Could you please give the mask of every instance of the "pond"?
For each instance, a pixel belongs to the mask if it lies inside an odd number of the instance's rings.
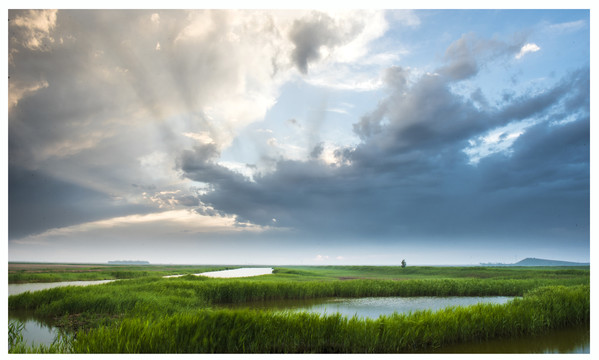
[[[41,283],[8,284],[8,295],[15,295],[29,291],[37,291],[56,287],[67,286],[81,286],[94,285],[106,283],[111,282],[116,280],[96,280],[92,281],[75,281],[63,282]]]
[[[207,272],[194,274],[191,275],[198,276],[205,276],[215,278],[229,278],[248,277],[272,274],[274,268],[240,268],[236,269],[226,270]],[[185,276],[188,274],[180,274],[178,275],[172,275],[164,276],[164,278],[173,278]]]
[[[382,315],[390,315],[396,312],[405,314],[421,310],[439,310],[449,306],[465,306],[483,303],[503,304],[514,298],[510,297],[498,296],[494,297],[378,297],[356,298],[334,298],[299,300],[283,300],[254,302],[239,304],[228,304],[219,306],[229,308],[249,308],[267,310],[294,311],[304,311],[323,315],[339,313],[344,316],[350,317],[354,316],[365,318],[375,319]]]

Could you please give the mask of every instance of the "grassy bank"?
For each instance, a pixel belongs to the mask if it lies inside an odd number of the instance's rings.
[[[294,281],[323,281],[357,279],[382,279],[391,280],[472,278],[479,279],[563,279],[589,276],[589,267],[442,267],[420,266],[402,268],[398,266],[287,266],[283,267],[275,267],[274,275],[254,278],[250,280],[255,281],[289,280]],[[165,275],[182,274],[190,274],[243,267],[232,265],[227,266],[205,265],[201,266],[181,265],[115,265],[31,264],[9,263],[9,284],[40,282],[49,282],[91,280],[109,280],[160,277]]]
[[[203,266],[167,265],[106,265],[56,264],[33,264],[9,263],[9,269],[8,280],[9,284],[36,283],[75,281],[112,280],[157,277],[175,274],[189,274],[229,269],[235,266],[213,266],[209,265]]]
[[[222,303],[240,303],[267,300],[306,299],[333,297],[417,296],[522,296],[525,292],[542,286],[555,285],[572,285],[589,284],[585,277],[574,279],[517,279],[513,280],[497,279],[431,279],[398,281],[388,280],[366,280],[360,279],[341,281],[260,281],[225,279],[212,279],[203,277],[187,276],[181,278],[165,279],[159,278],[127,280],[88,287],[64,287],[13,296],[9,296],[9,310],[27,310],[41,316],[50,316],[59,317],[68,314],[86,313],[103,314],[147,314],[151,313],[170,314],[191,309],[203,308]]]
[[[165,279],[160,276],[173,270],[181,273],[183,269],[159,270],[149,275],[96,286],[56,288],[8,297],[9,311],[24,311],[41,316],[63,319],[67,327],[83,329],[69,345],[68,351],[81,352],[402,352],[425,351],[448,344],[530,334],[571,325],[588,324],[590,272],[588,268],[527,268],[517,269],[495,268],[445,268],[429,267],[405,269],[398,267],[277,267],[273,275],[236,279],[216,279],[192,276]],[[467,308],[447,309],[437,313],[424,312],[386,317],[375,320],[348,319],[338,316],[217,309],[219,304],[234,303],[241,304],[254,301],[340,297],[407,296],[524,296],[523,299],[504,305],[479,305]],[[15,352],[65,352],[65,345],[62,341],[60,347],[29,349],[20,345]]]
[[[426,352],[452,343],[484,341],[488,339],[537,334],[550,329],[572,326],[588,325],[590,321],[590,292],[588,286],[563,287],[556,286],[539,288],[528,293],[522,298],[503,305],[481,304],[464,308],[454,307],[435,312],[424,311],[406,315],[383,316],[375,320],[348,318],[339,315],[327,316],[305,313],[279,313],[244,310],[205,310],[179,313],[150,320],[142,318],[128,318],[112,326],[102,327],[79,333],[69,345],[69,351],[77,353],[383,353]]]

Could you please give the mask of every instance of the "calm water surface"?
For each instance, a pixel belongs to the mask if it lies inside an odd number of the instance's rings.
[[[14,295],[30,291],[32,292],[56,287],[67,286],[81,286],[94,285],[106,283],[111,282],[116,280],[98,280],[94,281],[75,281],[63,282],[41,283],[8,284],[8,295]]]
[[[390,315],[394,313],[408,313],[421,310],[439,310],[449,306],[465,306],[483,303],[503,304],[509,301],[514,297],[371,297],[367,298],[339,298],[298,300],[268,301],[226,305],[222,307],[233,308],[249,308],[269,310],[294,311],[304,311],[321,314],[332,314],[339,313],[344,316],[350,317],[354,316],[375,319],[382,315]]]
[[[191,275],[200,276],[205,276],[215,278],[228,278],[249,277],[263,275],[272,274],[274,268],[241,268],[237,269],[216,271],[193,274]],[[164,278],[173,278],[185,276],[188,274],[181,274],[179,275],[172,275],[164,276]]]
[[[11,312],[9,315],[9,322],[16,321],[18,320],[24,324],[24,328],[22,332],[23,338],[28,345],[51,345],[59,333],[56,327],[49,325],[51,319],[46,319],[36,318],[24,312]]]
[[[436,353],[484,353],[505,354],[528,353],[559,354],[590,354],[590,328],[575,328],[555,330],[542,335],[522,337],[514,339],[496,339],[478,343],[458,344],[441,348],[434,351]]]

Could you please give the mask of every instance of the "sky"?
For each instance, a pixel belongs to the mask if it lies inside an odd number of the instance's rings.
[[[487,262],[513,263],[527,257],[590,262],[590,10],[350,10],[8,10],[8,261],[103,262],[114,260],[141,260],[164,264],[389,264],[454,265]]]

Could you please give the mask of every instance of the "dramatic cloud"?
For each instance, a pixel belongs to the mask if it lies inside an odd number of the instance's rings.
[[[568,251],[582,262],[588,254],[589,236],[590,99],[588,11],[511,12],[343,10],[339,11],[193,10],[10,10],[9,15],[8,92],[9,254],[16,260],[67,259],[95,248],[94,260],[126,257],[108,255],[108,249],[120,249],[130,256],[140,253],[156,261],[188,262],[237,261],[312,263],[392,262],[412,254],[408,262],[426,258],[430,248],[500,249],[502,243],[555,255]],[[479,261],[506,261],[487,257]]]
[[[37,171],[55,179],[145,206],[153,205],[144,189],[150,187],[188,192],[189,185],[181,187],[179,175],[173,166],[181,152],[199,142],[210,142],[219,150],[231,143],[240,129],[264,115],[274,101],[279,83],[290,77],[285,71],[293,48],[286,35],[291,29],[304,26],[292,16],[275,17],[273,13],[258,11],[70,11],[11,11],[11,37],[9,151],[10,165],[16,169]],[[341,42],[360,35],[361,25],[357,24],[338,37]],[[334,20],[326,14],[313,12],[306,15],[324,23]],[[337,15],[335,22],[342,28],[347,22]]]
[[[315,160],[297,161],[278,161],[275,172],[256,177],[251,181],[208,160],[218,156],[211,148],[199,148],[184,155],[181,168],[187,176],[195,181],[210,183],[212,190],[200,196],[201,201],[215,208],[257,224],[270,225],[274,216],[281,226],[337,234],[392,234],[410,236],[429,234],[467,234],[475,227],[492,228],[495,234],[506,233],[515,228],[525,233],[538,227],[549,215],[584,222],[588,231],[588,209],[581,214],[563,203],[548,210],[549,203],[570,197],[569,203],[574,204],[588,196],[588,112],[588,103],[573,100],[588,92],[588,69],[568,76],[554,87],[540,94],[523,96],[505,107],[484,111],[450,91],[451,81],[435,75],[425,75],[408,88],[404,69],[394,68],[387,73],[392,94],[380,104],[377,109],[353,126],[364,142],[356,148],[338,152],[349,165],[333,166]],[[494,141],[489,134],[484,141],[498,143],[497,149],[478,150],[475,167],[468,158],[466,149],[472,138],[508,125],[515,127],[525,119],[540,119],[528,123],[517,132],[498,133]],[[580,114],[576,120],[557,127],[551,122],[562,115],[563,104],[568,104]],[[511,211],[509,222],[500,227],[494,224],[499,200],[504,211]],[[550,187],[544,201],[537,200],[541,178],[544,184],[563,184],[559,188]],[[498,195],[506,188],[520,188],[515,196]],[[312,160],[323,151],[318,145],[311,154]],[[473,225],[471,216],[475,216],[480,219]],[[334,217],[322,216],[334,212]],[[526,224],[521,219],[534,220]],[[565,167],[573,172],[558,170]]]

